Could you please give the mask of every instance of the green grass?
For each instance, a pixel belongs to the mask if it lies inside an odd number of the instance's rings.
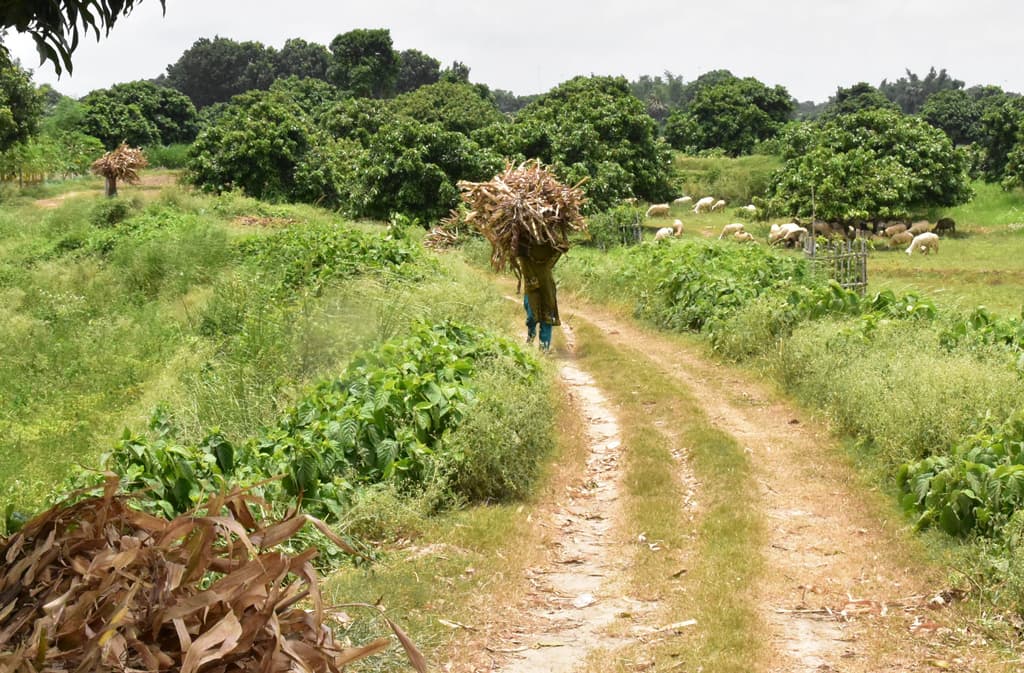
[[[771,174],[783,164],[777,157],[766,155],[753,155],[736,158],[720,157],[692,157],[677,153],[673,153],[673,168],[676,175],[676,184],[680,187],[681,193],[692,196],[695,201],[699,198],[710,195],[727,200],[729,210],[751,203],[754,196],[762,196],[767,187]]]
[[[637,597],[660,601],[665,623],[694,618],[698,625],[683,635],[642,649],[646,659],[653,657],[657,667],[744,673],[762,670],[764,630],[750,597],[763,572],[759,552],[765,536],[765,524],[750,496],[757,491],[744,449],[734,438],[714,428],[689,393],[638,354],[612,346],[597,329],[587,324],[576,324],[579,364],[590,371],[616,408],[626,453],[626,538],[632,543],[639,531],[665,548],[654,554],[644,545],[635,545],[630,566],[631,589]],[[682,448],[701,487],[698,496],[701,511],[695,524],[688,521],[684,509],[683,486],[675,475],[678,467],[672,448]],[[615,652],[615,664],[592,656],[588,670],[631,671],[629,649]],[[682,566],[688,569],[684,576],[669,580]]]

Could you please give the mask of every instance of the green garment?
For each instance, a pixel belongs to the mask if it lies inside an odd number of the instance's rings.
[[[535,244],[524,247],[516,258],[521,279],[532,310],[538,322],[550,325],[560,325],[557,303],[556,290],[552,270],[562,253],[549,244]]]

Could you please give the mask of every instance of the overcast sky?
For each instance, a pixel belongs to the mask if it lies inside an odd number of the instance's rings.
[[[932,65],[969,85],[992,84],[1024,93],[1024,2],[1011,0],[707,0],[701,2],[574,0],[522,0],[498,3],[481,0],[363,0],[356,2],[317,0],[168,0],[164,17],[156,0],[144,0],[134,13],[118,22],[110,36],[97,43],[89,36],[74,54],[74,74],[57,79],[51,64],[41,64],[29,37],[12,33],[5,41],[24,66],[33,69],[36,84],[51,83],[62,92],[76,97],[114,83],[158,76],[200,37],[222,36],[240,41],[255,40],[279,49],[289,37],[297,37],[327,45],[337,34],[358,28],[388,28],[396,50],[416,48],[440,60],[444,66],[457,59],[470,67],[472,81],[522,94],[540,93],[576,75],[658,75],[667,70],[689,81],[712,69],[728,69],[738,76],[753,76],[769,85],[783,84],[797,100],[825,101],[838,87],[866,81],[874,85],[901,77],[906,67],[923,77]]]

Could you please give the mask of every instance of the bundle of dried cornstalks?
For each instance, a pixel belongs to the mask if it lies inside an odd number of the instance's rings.
[[[117,495],[117,478],[109,477],[103,495],[52,508],[28,522],[21,531],[0,542],[0,671],[27,673],[67,671],[163,671],[227,673],[238,671],[323,673],[342,671],[347,663],[382,650],[390,642],[384,638],[354,649],[340,645],[327,625],[316,573],[309,561],[317,554],[313,547],[293,557],[273,548],[310,522],[344,548],[348,546],[324,524],[308,516],[293,514],[281,521],[263,526],[252,514],[263,503],[239,491],[209,499],[204,510],[167,521],[129,508],[127,497]],[[397,626],[388,621],[419,671],[426,670],[422,657]],[[297,607],[304,601],[311,609]]]
[[[123,142],[119,147],[106,153],[91,164],[91,169],[94,174],[100,175],[108,178],[112,177],[133,184],[139,181],[137,170],[146,167],[148,163],[141,149],[130,147]]]
[[[520,244],[548,244],[563,252],[569,249],[569,231],[585,229],[586,225],[580,211],[584,201],[584,196],[579,183],[571,188],[561,184],[553,174],[535,160],[525,162],[515,167],[507,164],[505,172],[486,182],[477,183],[462,181],[458,183],[463,199],[470,208],[465,220],[482,233],[492,244],[492,266],[499,271],[505,269],[520,249]]]

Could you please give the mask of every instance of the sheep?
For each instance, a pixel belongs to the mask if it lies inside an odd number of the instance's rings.
[[[722,199],[718,199],[711,207],[712,212],[724,209],[726,205],[726,201]]]
[[[912,224],[909,228],[908,231],[916,236],[916,235],[927,232],[931,232],[934,228],[932,224],[926,220],[922,220]]]
[[[676,198],[673,202],[674,205],[687,205],[693,202],[692,197],[688,196],[681,196],[683,197]]]
[[[947,218],[942,218],[937,221],[934,231],[936,233],[947,233],[954,234],[956,233],[955,226],[955,221],[951,218],[945,217]]]
[[[623,199],[623,203],[631,205],[636,205],[638,201],[639,200],[635,197],[628,197]]]
[[[903,231],[895,234],[890,237],[889,242],[889,247],[899,247],[911,243],[914,237],[914,235],[907,231]]]
[[[650,218],[653,217],[667,217],[670,213],[670,206],[666,203],[661,204],[654,204],[649,207],[646,212],[646,217]]]
[[[772,244],[782,242],[788,245],[794,245],[803,239],[808,234],[807,229],[796,223],[787,223],[782,225],[772,224],[769,236],[769,242]]]
[[[926,255],[932,252],[938,253],[938,245],[939,239],[938,235],[932,232],[923,232],[915,236],[906,251],[907,255],[912,255],[915,250],[920,249],[922,253]]]
[[[683,224],[680,219],[675,219],[672,227],[663,227],[657,230],[655,237],[655,241],[660,241],[673,236],[681,236]]]
[[[896,235],[907,231],[907,224],[898,223],[887,227],[882,232],[884,236],[890,238]]]
[[[755,240],[753,235],[748,232],[744,231],[738,231],[733,234],[732,238],[738,242],[752,242]]]
[[[750,213],[755,213],[757,212],[757,208],[756,206],[752,204],[748,204],[748,205],[742,207],[742,210],[744,210]]]
[[[733,235],[739,232],[744,232],[744,223],[732,223],[724,226],[720,235],[718,238],[721,240],[727,236]]]
[[[715,197],[704,197],[698,200],[694,206],[694,213],[698,214],[704,212],[708,212],[716,202]]]

